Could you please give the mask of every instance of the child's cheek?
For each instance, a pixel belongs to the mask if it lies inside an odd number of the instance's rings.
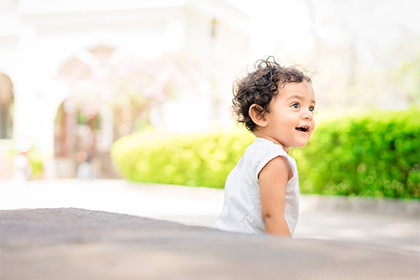
[[[316,124],[317,123],[313,122],[311,131],[309,137],[311,137],[311,136],[314,131],[316,127]]]

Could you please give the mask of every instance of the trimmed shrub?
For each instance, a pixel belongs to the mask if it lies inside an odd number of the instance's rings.
[[[417,107],[408,110],[397,112],[378,111],[367,115],[321,120],[307,147],[300,149],[292,149],[291,154],[298,164],[301,192],[311,194],[344,195],[356,195],[380,197],[409,198],[420,198],[420,112]],[[113,144],[111,153],[114,164],[123,177],[131,181],[223,188],[227,176],[244,152],[247,146],[254,141],[253,135],[244,129],[240,131],[170,136],[137,134],[121,138]]]
[[[223,188],[227,176],[244,152],[247,146],[254,141],[251,133],[236,131],[234,132],[219,132],[204,134],[176,135],[170,136],[138,134],[121,138],[112,146],[111,155],[115,166],[126,179],[137,182],[147,182],[193,186],[202,186],[216,188]]]
[[[375,111],[367,115],[339,118],[321,122],[306,148],[300,149],[294,149],[291,154],[297,160],[300,176],[300,186],[303,193],[338,195],[355,195],[379,197],[408,198],[420,198],[420,112],[416,107],[404,111],[394,112]]]

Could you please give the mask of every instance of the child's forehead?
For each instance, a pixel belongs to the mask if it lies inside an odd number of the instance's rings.
[[[299,83],[286,83],[283,87],[279,87],[278,95],[277,93],[276,97],[283,99],[294,99],[292,98],[300,99],[304,99],[308,98],[312,100],[311,101],[315,102],[315,95],[314,90],[312,84],[306,81],[303,81]]]

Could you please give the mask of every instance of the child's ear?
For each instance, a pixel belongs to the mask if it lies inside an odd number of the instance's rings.
[[[258,126],[263,127],[264,127],[267,125],[267,121],[265,117],[264,110],[260,105],[254,104],[249,108],[249,115],[254,123]]]

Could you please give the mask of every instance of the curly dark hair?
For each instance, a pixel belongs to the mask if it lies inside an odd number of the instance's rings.
[[[293,83],[300,83],[304,81],[311,83],[311,78],[298,69],[294,66],[288,67],[283,67],[276,62],[274,57],[271,56],[265,59],[261,59],[256,62],[254,66],[254,70],[250,72],[244,77],[236,81],[233,90],[234,97],[232,100],[233,106],[233,110],[237,117],[237,122],[245,125],[248,130],[252,132],[256,126],[249,115],[249,108],[254,104],[259,105],[255,107],[261,115],[269,112],[269,105],[273,97],[279,93],[279,89],[283,88],[286,84]]]

